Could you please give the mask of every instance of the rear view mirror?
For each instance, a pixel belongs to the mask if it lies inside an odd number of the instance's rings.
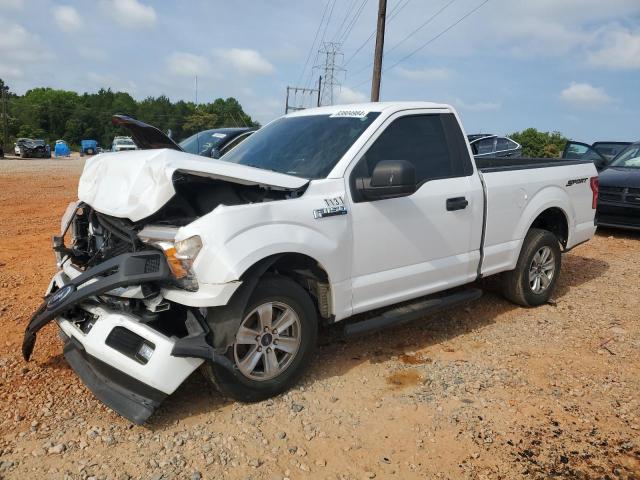
[[[407,161],[401,160],[387,160],[378,162],[373,171],[371,178],[363,178],[357,179],[357,187],[364,198],[371,201],[406,196],[410,195],[416,191],[416,177],[415,168],[413,164]]]

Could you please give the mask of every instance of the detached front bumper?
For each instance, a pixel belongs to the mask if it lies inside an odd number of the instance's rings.
[[[159,390],[154,389],[116,369],[88,354],[80,342],[61,333],[61,337],[65,343],[64,354],[66,360],[78,376],[99,400],[121,415],[137,424],[142,424],[150,417],[167,395]]]
[[[177,339],[167,337],[138,320],[135,316],[113,311],[100,306],[85,306],[85,310],[93,315],[91,327],[85,333],[74,323],[61,316],[56,319],[65,343],[64,354],[71,367],[96,397],[119,414],[138,424],[145,422],[166,396],[170,395],[205,360],[198,358],[184,358],[171,355]],[[140,356],[139,352],[144,344],[147,356]]]
[[[130,287],[167,278],[169,272],[163,258],[155,252],[141,252],[120,255],[73,278],[61,272],[56,275],[44,302],[29,322],[23,342],[23,354],[28,360],[33,349],[37,332],[48,323],[55,320],[60,327],[65,345],[64,352],[66,360],[95,396],[121,415],[136,423],[144,422],[166,396],[172,393],[204,360],[200,358],[173,354],[181,339],[166,336],[143,322],[139,317],[126,311],[116,310],[95,301],[96,297],[121,287]],[[82,321],[77,319],[80,310]]]
[[[43,303],[32,317],[25,332],[22,349],[23,355],[27,361],[30,357],[35,344],[37,332],[43,327],[59,316],[85,300],[121,287],[161,281],[171,278],[171,273],[164,257],[159,252],[145,251],[122,254],[94,267],[71,279],[52,294],[46,296]]]

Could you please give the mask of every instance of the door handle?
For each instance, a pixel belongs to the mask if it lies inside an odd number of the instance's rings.
[[[452,211],[465,209],[469,202],[465,197],[456,197],[454,198],[450,198],[446,200],[446,207],[447,211]]]

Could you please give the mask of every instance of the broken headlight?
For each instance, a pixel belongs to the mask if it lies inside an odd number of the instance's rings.
[[[150,226],[144,228],[138,235],[143,242],[151,244],[161,249],[164,253],[168,264],[174,276],[178,281],[181,287],[190,290],[197,290],[197,282],[192,271],[192,266],[194,261],[202,247],[202,242],[200,237],[196,235],[183,240],[175,241],[175,236],[177,232],[176,228],[170,227]]]
[[[191,269],[194,261],[202,246],[201,240],[199,236],[193,236],[186,239],[172,243],[166,242],[158,242],[157,245],[161,247],[165,254],[167,261],[174,276],[179,279],[187,277],[191,275]]]

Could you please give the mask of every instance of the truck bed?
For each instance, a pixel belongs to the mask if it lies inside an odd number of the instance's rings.
[[[566,221],[567,237],[563,248],[569,248],[591,237],[594,229],[592,204],[593,194],[589,179],[597,173],[592,161],[541,158],[495,157],[474,159],[485,186],[485,228],[483,234],[483,257],[481,267],[481,275],[489,275],[514,269],[524,237],[539,214],[550,208],[555,211],[561,224]]]
[[[592,162],[588,160],[563,159],[545,158],[511,157],[485,157],[483,158],[475,158],[475,162],[477,167],[481,172],[485,173],[503,171],[528,169],[554,167],[583,164]]]

